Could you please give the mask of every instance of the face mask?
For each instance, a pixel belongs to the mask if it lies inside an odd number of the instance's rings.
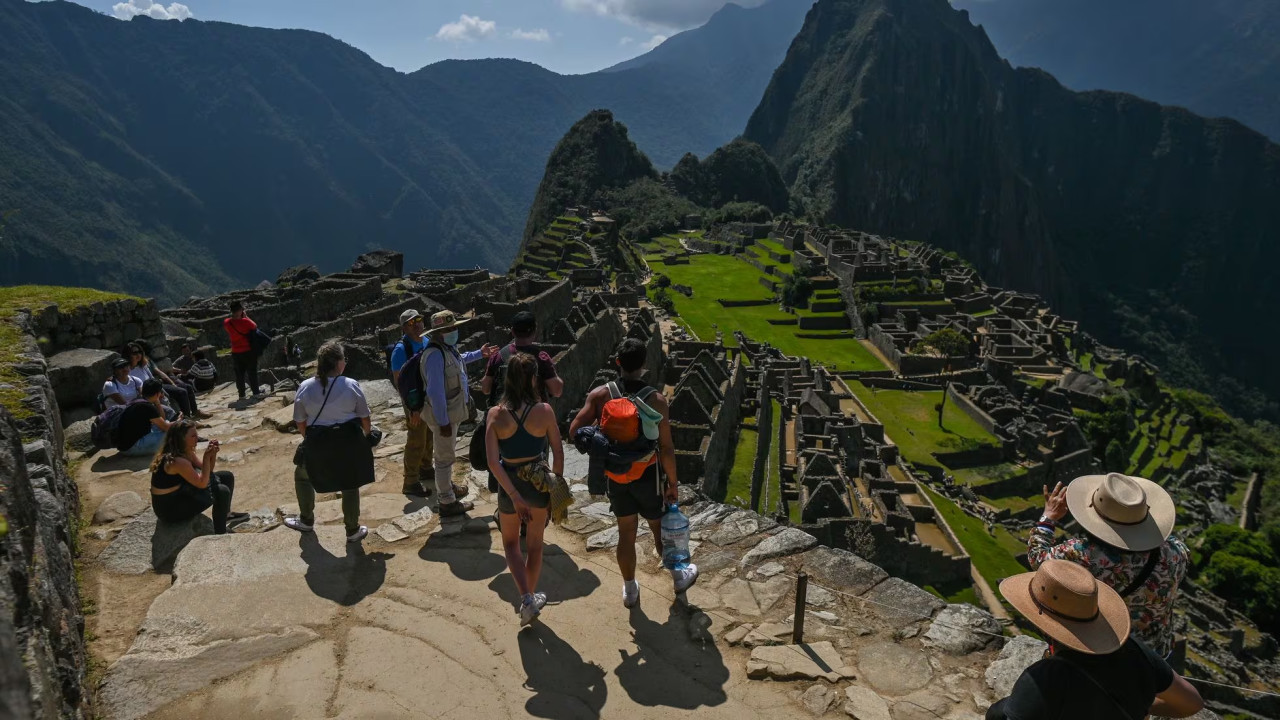
[[[456,331],[452,331],[443,335],[443,339],[446,344],[451,346],[456,345],[459,338],[459,333]]]

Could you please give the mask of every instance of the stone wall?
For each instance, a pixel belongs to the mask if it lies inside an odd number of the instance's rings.
[[[771,434],[774,420],[771,394],[772,376],[769,372],[761,372],[757,403],[758,408],[756,417],[757,441],[753,462],[751,485],[751,509],[756,512],[760,511],[764,485],[768,480],[772,472],[777,472],[776,468],[769,468],[770,451],[772,444]]]
[[[577,332],[575,342],[567,349],[554,357],[558,374],[564,382],[564,392],[561,397],[552,399],[551,404],[558,418],[564,419],[565,414],[581,407],[598,370],[612,354],[624,336],[624,329],[615,310],[608,310],[596,317],[594,321]]]
[[[81,348],[119,350],[123,344],[138,339],[143,339],[152,346],[153,354],[158,358],[168,355],[159,311],[154,300],[123,299],[111,302],[95,302],[64,313],[55,304],[34,312],[31,318],[31,329],[39,340],[40,348],[46,357],[66,350]]]
[[[25,331],[20,352],[27,393],[22,407],[29,416],[16,420],[7,409],[0,408],[0,516],[7,528],[0,531],[0,718],[83,718],[86,713],[86,656],[84,644],[84,620],[75,577],[74,558],[79,517],[79,490],[67,471],[59,409],[33,330],[32,318],[21,313],[17,321]]]

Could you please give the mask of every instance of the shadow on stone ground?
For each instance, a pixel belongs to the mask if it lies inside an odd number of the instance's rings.
[[[630,618],[636,650],[631,653],[621,649],[622,662],[613,670],[621,685],[635,703],[648,706],[662,706],[691,710],[703,706],[717,706],[727,701],[724,686],[730,675],[710,629],[712,620],[697,607],[679,604],[669,605],[667,622],[660,624],[648,618],[643,608],[645,597],[642,591],[641,603],[630,610]],[[668,602],[650,593],[648,598],[655,609]]]
[[[483,581],[494,577],[506,569],[506,564],[504,556],[491,551],[491,539],[489,534],[467,533],[452,535],[432,533],[419,552],[419,557],[425,561],[447,564],[455,577],[465,581]]]
[[[543,566],[537,589],[547,593],[548,603],[553,604],[586,597],[601,586],[600,578],[592,571],[578,566],[572,557],[556,544],[544,545]],[[519,597],[514,580],[509,572],[503,572],[491,580],[488,587],[496,593],[501,600],[514,608],[518,607]],[[503,570],[507,568],[503,558]]]
[[[531,716],[561,720],[584,718],[598,718],[607,698],[607,687],[604,668],[584,661],[578,651],[560,637],[548,626],[537,623],[518,634],[518,643],[526,679],[523,686],[537,693],[526,702],[525,709]]]
[[[346,543],[346,556],[341,558],[331,553],[323,547],[314,533],[300,533],[299,543],[302,559],[307,565],[305,581],[314,594],[344,606],[353,606],[374,593],[383,585],[386,575],[386,563],[394,554],[379,552],[367,553],[361,543]]]
[[[100,455],[92,462],[91,469],[93,473],[104,473],[123,470],[130,471],[139,471],[148,469],[153,458],[149,456],[126,456],[116,453],[109,455]]]

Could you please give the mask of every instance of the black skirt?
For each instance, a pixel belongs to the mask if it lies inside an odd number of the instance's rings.
[[[325,426],[308,426],[304,443],[305,467],[310,481],[315,491],[322,493],[353,490],[375,481],[373,450],[364,434],[359,418],[339,425]]]

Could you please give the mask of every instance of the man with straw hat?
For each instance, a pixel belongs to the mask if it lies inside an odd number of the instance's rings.
[[[486,359],[497,350],[497,346],[486,344],[479,350],[460,352],[456,347],[459,337],[458,327],[461,323],[453,312],[446,310],[432,314],[427,332],[430,341],[422,354],[420,366],[425,394],[425,405],[420,412],[412,411],[408,423],[411,431],[421,422],[426,422],[432,434],[435,477],[438,501],[438,511],[441,517],[460,515],[472,509],[473,503],[461,500],[468,488],[452,483],[457,426],[470,417],[470,389],[466,365],[482,358]]]
[[[1169,657],[1173,643],[1173,608],[1180,584],[1187,572],[1190,554],[1185,544],[1171,534],[1175,524],[1176,508],[1168,492],[1150,480],[1112,473],[1078,477],[1065,488],[1059,482],[1051,492],[1045,487],[1046,509],[1028,537],[1028,560],[1034,569],[1050,558],[1069,561],[1087,568],[1098,580],[1117,592],[1129,607],[1134,633],[1163,657]],[[1055,531],[1069,511],[1082,533],[1054,545]]]
[[[1145,643],[1130,636],[1131,621],[1124,601],[1116,591],[1095,579],[1086,568],[1064,560],[1048,559],[1034,572],[1020,574],[1001,581],[1000,594],[1050,642],[1046,657],[1027,668],[1015,683],[1011,695],[991,706],[986,715],[987,720],[1139,720],[1149,714],[1174,718],[1190,717],[1204,708],[1198,692]]]

